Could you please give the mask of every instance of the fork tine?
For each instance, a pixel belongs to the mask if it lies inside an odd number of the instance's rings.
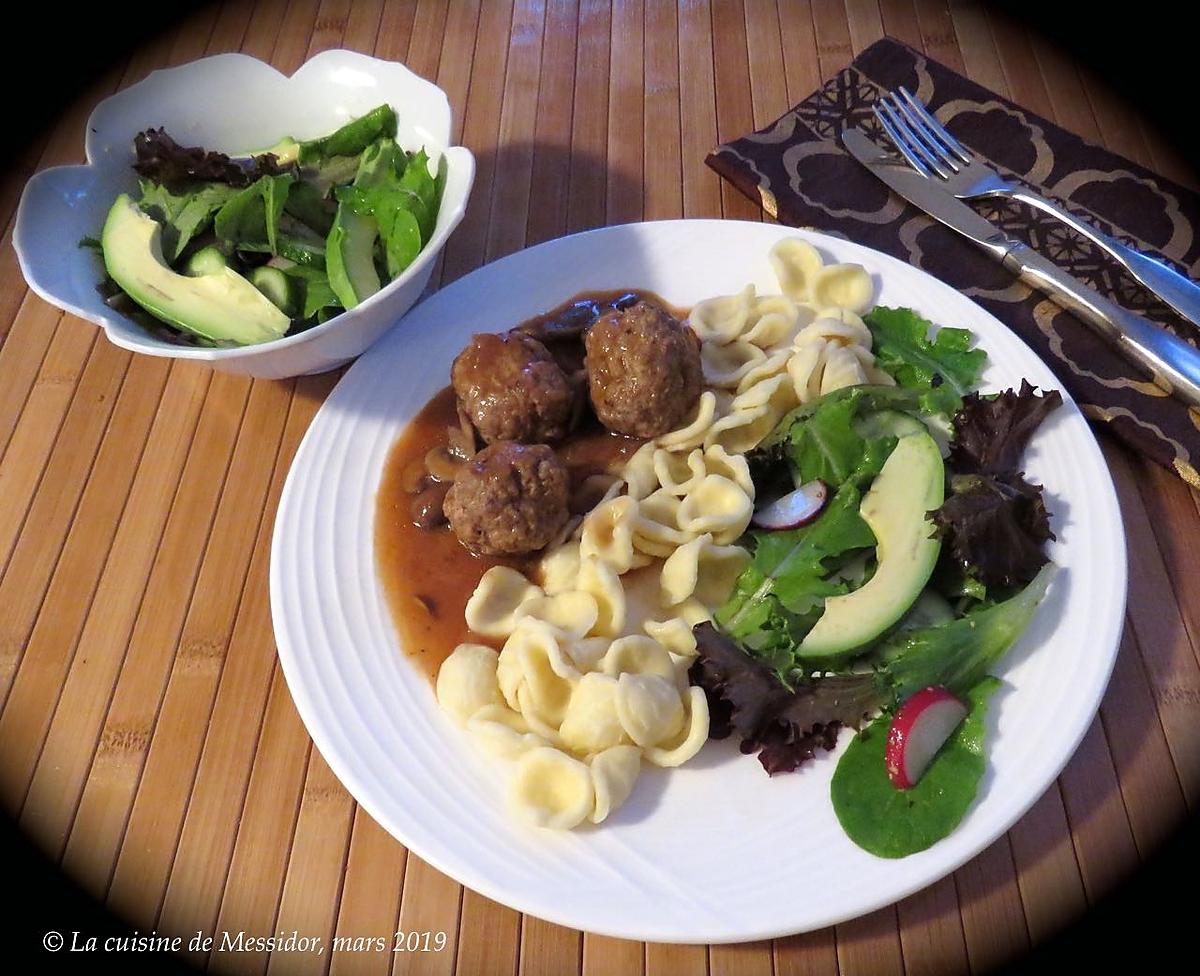
[[[919,99],[914,96],[905,88],[901,86],[898,91],[912,110],[924,123],[928,130],[964,163],[970,164],[974,159],[969,151],[944,127]]]
[[[889,119],[881,110],[880,105],[876,104],[873,108],[875,116],[895,147],[918,172],[925,177],[932,178],[934,175],[921,159],[910,150],[905,140]]]
[[[888,97],[893,110],[904,120],[921,142],[940,163],[956,174],[960,167],[955,157],[922,120],[920,115],[903,102],[897,92],[892,92]]]
[[[950,179],[950,174],[929,151],[908,124],[885,98],[876,105],[875,109],[882,125],[885,115],[891,127],[884,125],[885,129],[895,142],[907,159],[912,163],[914,154],[923,164],[922,171],[931,171],[943,179]]]

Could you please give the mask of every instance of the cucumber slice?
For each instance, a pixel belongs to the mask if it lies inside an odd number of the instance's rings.
[[[184,270],[187,275],[194,277],[219,273],[228,266],[228,260],[220,249],[214,245],[209,245],[197,251],[187,260]]]
[[[298,291],[293,280],[279,268],[263,265],[250,272],[248,276],[251,283],[281,311],[290,318],[294,318],[298,310]]]

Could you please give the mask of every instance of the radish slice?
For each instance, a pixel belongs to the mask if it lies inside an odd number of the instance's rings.
[[[968,714],[968,706],[944,687],[935,686],[926,688],[912,695],[898,710],[891,724],[885,756],[888,775],[894,786],[902,790],[914,787],[938,751]]]
[[[762,507],[755,512],[752,519],[753,524],[761,528],[773,531],[795,528],[812,520],[824,507],[828,492],[825,484],[818,479],[806,483],[797,489]]]

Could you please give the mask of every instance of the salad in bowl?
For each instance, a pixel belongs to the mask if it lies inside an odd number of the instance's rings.
[[[53,168],[34,175],[23,193],[13,239],[24,275],[35,292],[58,307],[102,326],[113,343],[143,354],[200,360],[227,371],[274,379],[332,369],[359,355],[420,298],[442,246],[462,218],[475,172],[471,152],[451,144],[450,106],[444,92],[401,65],[335,49],[315,56],[290,77],[245,54],[223,54],[157,72],[99,104],[87,123],[86,165]]]

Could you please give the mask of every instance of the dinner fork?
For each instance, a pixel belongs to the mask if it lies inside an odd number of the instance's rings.
[[[952,135],[921,102],[903,86],[883,98],[874,108],[875,115],[891,140],[912,166],[924,176],[943,180],[947,190],[960,200],[999,197],[1015,199],[1050,214],[1091,240],[1126,268],[1131,275],[1192,324],[1200,328],[1200,286],[1161,262],[1145,255],[1105,234],[1054,203],[1005,178],[977,158]]]

